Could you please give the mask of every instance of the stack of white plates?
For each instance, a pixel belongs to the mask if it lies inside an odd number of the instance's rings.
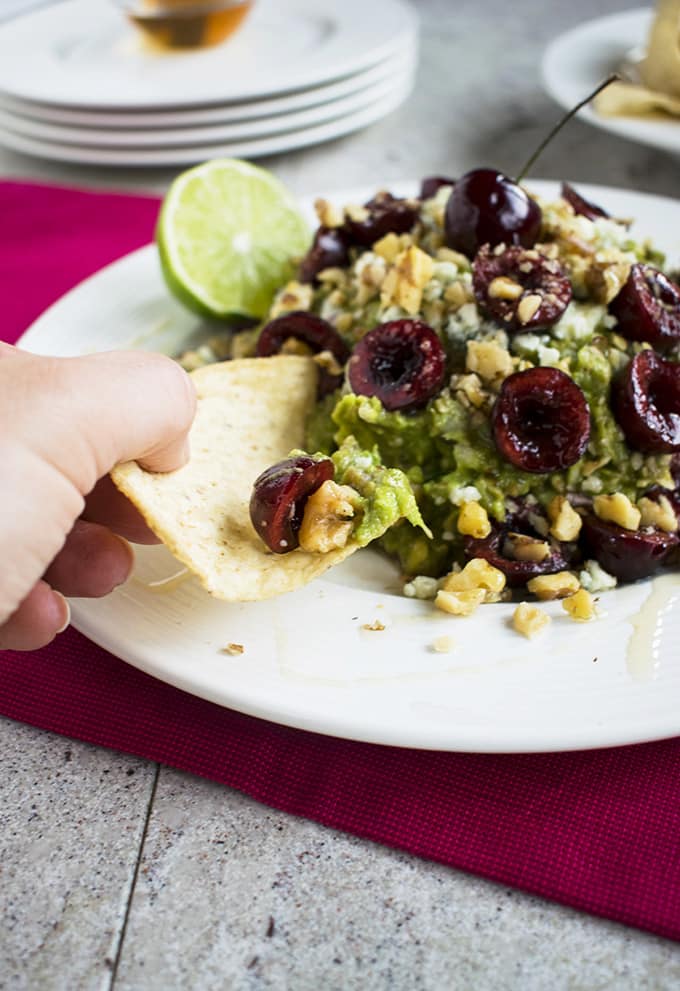
[[[251,14],[237,34],[214,48],[159,53],[148,50],[114,4],[92,0],[66,0],[0,24],[0,141],[10,148],[45,158],[98,165],[142,166],[183,165],[222,155],[254,158],[319,143],[367,126],[396,108],[412,90],[417,58],[417,20],[407,0],[257,0]]]

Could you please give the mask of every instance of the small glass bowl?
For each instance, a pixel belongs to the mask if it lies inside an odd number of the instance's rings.
[[[238,29],[252,8],[254,0],[112,0],[117,5],[143,34],[145,40],[157,48],[168,49],[182,49],[207,47],[221,43]]]

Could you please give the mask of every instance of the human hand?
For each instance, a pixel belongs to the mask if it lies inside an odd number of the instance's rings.
[[[70,611],[65,596],[104,596],[128,577],[134,557],[127,539],[146,544],[156,540],[132,505],[116,490],[107,473],[119,462],[135,459],[152,471],[168,471],[181,467],[188,458],[187,434],[195,412],[195,395],[190,378],[175,362],[161,355],[141,352],[116,352],[73,358],[38,357],[0,343],[0,546],[3,552],[0,573],[0,649],[35,649],[48,643],[69,623]]]

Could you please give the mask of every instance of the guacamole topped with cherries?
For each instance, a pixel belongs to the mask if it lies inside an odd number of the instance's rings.
[[[313,354],[320,368],[318,400],[307,422],[306,450],[335,461],[336,481],[349,485],[357,463],[392,474],[406,509],[391,515],[398,521],[379,537],[382,548],[397,561],[410,588],[417,575],[440,579],[479,557],[504,574],[508,587],[522,587],[539,576],[573,572],[591,591],[643,577],[678,562],[680,499],[680,290],[664,271],[664,258],[648,243],[631,239],[628,220],[613,218],[565,184],[555,202],[543,202],[500,173],[480,168],[455,181],[439,177],[425,180],[419,196],[408,200],[381,193],[368,202],[338,208],[318,200],[319,227],[296,279],[279,290],[264,326],[241,337],[240,350],[263,356],[284,351]],[[384,486],[379,497],[357,506],[352,531],[365,543],[386,496]]]

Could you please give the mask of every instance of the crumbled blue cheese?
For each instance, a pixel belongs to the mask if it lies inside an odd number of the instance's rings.
[[[596,560],[587,560],[578,577],[582,588],[591,593],[597,593],[612,589],[617,586],[617,579],[602,568]]]

